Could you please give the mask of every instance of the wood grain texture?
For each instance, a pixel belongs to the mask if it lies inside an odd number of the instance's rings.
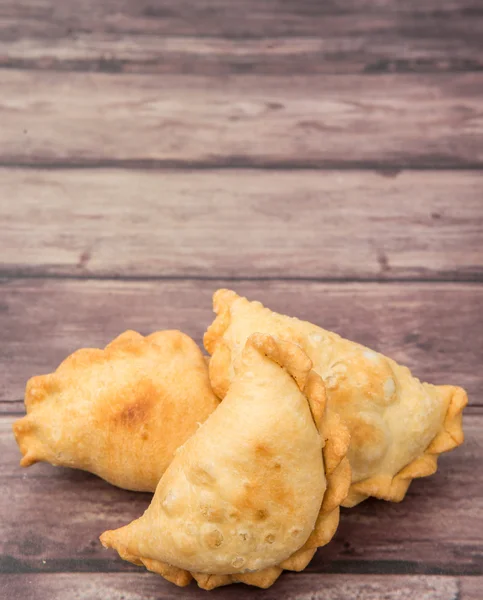
[[[483,172],[425,172],[405,171],[388,177],[386,173],[326,171],[297,172],[234,170],[186,172],[158,172],[106,170],[33,170],[0,169],[0,189],[7,190],[0,202],[0,221],[6,226],[0,238],[1,274],[70,275],[81,277],[145,276],[197,276],[310,278],[483,280]]]
[[[472,404],[465,413],[466,444],[441,458],[437,474],[415,482],[400,505],[371,500],[343,513],[334,542],[320,550],[304,574],[286,574],[267,592],[236,585],[214,593],[220,597],[301,600],[480,600],[483,596],[483,497],[481,459],[483,448],[483,204],[482,200],[483,14],[481,0],[303,0],[245,0],[193,0],[1,0],[0,5],[0,307],[0,571],[0,597],[14,600],[75,599],[143,600],[208,597],[194,586],[182,590],[102,549],[97,537],[103,530],[130,522],[146,508],[151,496],[119,490],[89,474],[40,464],[22,471],[10,424],[23,411],[22,394],[28,376],[53,370],[64,357],[80,346],[102,346],[128,327],[145,333],[164,328],[181,328],[199,341],[212,318],[211,294],[218,286],[231,287],[280,311],[309,319],[394,357],[423,379],[466,386]]]
[[[411,166],[417,168],[437,166],[478,167],[483,165],[483,148],[480,131],[483,102],[483,73],[426,76],[398,75],[259,77],[255,76],[221,77],[123,75],[13,71],[3,70],[2,75],[2,95],[0,101],[0,163],[4,165],[33,164],[48,166],[83,165],[214,167],[218,166],[303,167]]]
[[[287,74],[477,70],[483,69],[483,13],[477,0],[415,1],[401,3],[396,0],[369,2],[272,0],[261,2],[250,0],[237,4],[223,0],[196,2],[182,0],[74,1],[39,0],[19,3],[15,0],[3,0],[0,7],[0,66],[11,68],[199,74],[217,75],[238,73]]]
[[[419,576],[373,576],[284,574],[271,589],[265,590],[254,589],[244,585],[233,585],[215,592],[217,598],[232,600],[256,599],[261,600],[343,600],[415,600],[479,600],[481,596],[474,596],[466,583],[471,578],[457,577]],[[73,574],[33,574],[26,576],[4,575],[0,583],[0,592],[4,588],[12,600],[44,600],[48,597],[54,600],[96,600],[100,598],[112,600],[154,600],[181,599],[206,600],[207,594],[193,584],[188,588],[178,588],[152,574],[125,573],[121,574]],[[474,577],[471,584],[483,587],[483,577]]]
[[[438,472],[433,476],[413,482],[405,500],[399,504],[370,500],[352,509],[343,509],[338,531],[330,544],[320,549],[306,570],[311,573],[327,573],[458,574],[483,575],[483,549],[481,545],[481,532],[483,528],[483,492],[481,479],[474,475],[479,472],[483,447],[483,415],[476,413],[465,417],[465,444],[440,458]],[[20,456],[11,431],[12,417],[1,416],[0,421],[0,485],[8,488],[9,494],[0,495],[0,568],[3,572],[116,571],[141,571],[100,546],[97,538],[104,530],[119,527],[140,516],[149,503],[150,495],[120,490],[87,473],[40,464],[24,469],[18,466]]]
[[[460,593],[459,597],[465,600],[481,600],[482,596],[483,588],[483,581],[478,577],[463,577],[459,579]]]
[[[4,400],[0,400],[0,414],[10,415],[11,414],[18,415],[16,414],[24,412],[24,404],[23,400],[12,400],[8,401]]]
[[[415,375],[435,383],[450,383],[466,387],[472,403],[481,404],[483,391],[481,365],[483,350],[483,329],[481,325],[483,302],[483,287],[469,284],[327,284],[311,282],[245,281],[119,281],[32,279],[28,280],[5,280],[0,286],[2,343],[0,347],[0,398],[4,400],[20,400],[28,377],[54,370],[63,359],[77,348],[86,346],[101,347],[126,329],[131,328],[146,334],[159,329],[181,329],[200,342],[204,331],[213,319],[211,296],[218,287],[233,287],[240,293],[263,302],[274,310],[309,320],[382,352],[411,367]]]

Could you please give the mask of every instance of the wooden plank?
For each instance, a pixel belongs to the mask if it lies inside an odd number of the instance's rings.
[[[460,585],[460,595],[459,597],[463,600],[481,600],[483,587],[483,582],[480,577],[459,577]]]
[[[11,400],[10,401],[0,400],[0,414],[16,414],[24,412],[24,405],[23,400]]]
[[[443,28],[461,20],[461,26],[468,25],[469,30],[481,17],[481,6],[478,0],[408,0],[402,5],[395,0],[380,0],[375,4],[369,0],[328,0],[322,4],[316,0],[307,0],[302,4],[296,0],[267,0],[262,3],[252,0],[246,0],[243,6],[235,5],[229,0],[205,0],[194,4],[189,0],[105,0],[101,4],[93,0],[85,0],[80,4],[72,0],[66,0],[60,5],[53,0],[24,0],[20,3],[10,0],[2,0],[0,18],[2,38],[15,38],[27,33],[50,38],[63,34],[104,31],[119,35],[124,33],[151,34],[158,36],[188,36],[238,38],[287,37],[306,37],[317,36],[326,30],[343,29],[341,24],[354,20],[359,21],[359,31],[379,33],[386,28],[390,30],[415,28],[412,36],[421,35],[426,29],[431,36],[443,34]]]
[[[183,330],[200,342],[204,331],[213,318],[210,298],[218,287],[233,287],[240,293],[263,302],[273,309],[318,323],[347,337],[385,353],[412,368],[417,376],[435,383],[452,383],[466,387],[474,404],[482,403],[482,383],[483,329],[480,325],[483,305],[483,286],[467,284],[358,284],[268,281],[119,281],[31,279],[27,280],[7,280],[0,286],[2,343],[0,347],[0,398],[4,400],[19,400],[23,395],[24,384],[29,376],[54,370],[63,358],[79,347],[88,346],[101,347],[128,327],[146,334],[158,329],[175,328]]]
[[[3,0],[0,9],[0,65],[11,68],[32,68],[94,71],[205,74],[225,74],[247,72],[259,74],[389,72],[466,70],[483,68],[482,14],[477,0],[404,2],[404,6],[395,0],[374,3],[357,1],[307,2],[272,0],[261,2],[250,0],[237,4],[223,0],[214,0],[194,3],[187,0],[171,0],[162,2],[150,0],[96,2],[91,0],[80,3],[69,0],[59,3],[52,0],[38,0],[34,3]]]
[[[94,276],[202,276],[213,272],[219,277],[268,277],[384,279],[483,279],[483,172],[426,172],[404,171],[391,177],[378,172],[228,170],[185,172],[174,171],[160,172],[105,170],[32,170],[4,169],[0,171],[0,189],[6,190],[0,202],[0,222],[5,224],[0,241],[3,273],[16,274]],[[36,223],[30,227],[26,238],[26,223]]]
[[[464,37],[465,33],[461,22],[456,22],[458,28],[450,38],[431,36],[411,39],[406,32],[388,30],[377,34],[377,20],[373,19],[375,36],[371,37],[371,30],[358,32],[359,23],[352,17],[346,21],[349,31],[339,34],[338,30],[326,29],[315,38],[270,38],[237,40],[220,38],[182,37],[159,38],[153,35],[97,33],[71,33],[61,39],[23,38],[0,43],[0,68],[31,70],[77,71],[82,72],[175,74],[213,76],[226,76],[248,73],[264,76],[297,74],[302,75],[376,73],[418,73],[483,71],[483,51],[481,38],[471,34],[483,26],[481,19],[465,18],[470,28],[468,37]]]
[[[307,570],[311,573],[365,573],[475,575],[483,575],[483,546],[481,538],[483,527],[483,482],[474,474],[479,472],[483,447],[483,416],[480,412],[465,418],[466,441],[462,446],[440,459],[438,472],[433,476],[413,482],[405,500],[399,504],[370,500],[352,509],[343,509],[339,529],[330,544],[320,549]],[[138,570],[101,546],[97,538],[104,530],[124,525],[140,515],[148,505],[150,495],[120,490],[87,473],[38,464],[26,469],[17,466],[20,456],[11,432],[12,416],[0,418],[0,485],[9,492],[0,496],[0,569],[4,572],[115,571]]]
[[[253,76],[225,77],[165,76],[89,73],[68,73],[4,70],[2,74],[2,95],[0,105],[0,163],[4,165],[33,164],[48,166],[77,165],[224,167],[356,167],[361,165],[431,167],[482,167],[483,147],[478,125],[483,106],[483,73],[418,77],[413,75],[380,75],[264,77]]]
[[[458,592],[463,578],[434,576],[314,575],[298,574],[284,574],[271,589],[260,590],[241,585],[235,585],[225,588],[215,596],[228,600],[241,600],[255,597],[261,600],[275,600],[282,598],[289,600],[346,600],[350,599],[365,600],[435,600],[475,600],[481,596],[467,595],[466,591]],[[67,574],[33,574],[26,576],[4,575],[0,584],[11,600],[44,600],[48,598],[77,599],[81,593],[82,600],[97,600],[102,597],[111,600],[160,600],[180,598],[205,599],[208,595],[193,584],[188,588],[177,588],[153,574],[126,573],[122,574],[87,574],[71,573]],[[483,577],[473,577],[474,584],[483,586]]]
[[[24,411],[24,407],[23,400],[0,400],[0,414],[8,415],[13,414],[15,415]]]

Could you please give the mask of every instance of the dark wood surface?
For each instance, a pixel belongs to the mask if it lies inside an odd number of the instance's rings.
[[[279,310],[311,320],[379,350],[410,366],[421,379],[465,386],[470,394],[464,446],[443,457],[437,475],[415,482],[401,505],[370,500],[344,513],[333,543],[321,549],[303,574],[284,574],[271,590],[261,591],[238,585],[212,592],[215,597],[310,600],[481,600],[483,596],[483,174],[483,9],[479,0],[279,1],[176,0],[0,0],[0,490],[0,597],[12,599],[90,599],[125,600],[209,597],[194,585],[181,590],[101,549],[97,535],[140,515],[150,496],[118,490],[88,474],[39,464],[22,471],[10,424],[23,412],[22,394],[28,376],[53,370],[66,355],[81,346],[101,346],[128,327],[146,333],[166,327],[182,329],[199,341],[211,318],[211,294],[218,286],[231,287]]]
[[[320,550],[307,569],[309,573],[410,574],[480,575],[483,564],[480,533],[483,529],[483,498],[481,494],[481,482],[473,476],[478,471],[483,450],[483,409],[470,407],[465,424],[468,440],[460,451],[444,456],[440,461],[440,469],[435,476],[414,482],[403,504],[390,504],[372,500],[352,509],[344,509],[340,526],[332,542]],[[10,429],[14,416],[0,416],[0,462],[3,481],[9,488],[11,496],[0,496],[0,511],[9,515],[9,520],[0,523],[0,547],[1,565],[8,572],[38,572],[93,571],[97,572],[140,571],[137,567],[125,563],[113,553],[103,549],[97,540],[97,531],[118,527],[138,516],[147,508],[151,495],[118,490],[92,475],[44,465],[36,465],[20,474],[17,465],[18,452],[11,442]]]
[[[235,4],[229,0],[198,1],[184,0],[86,0],[82,2],[47,0],[25,1],[3,0],[0,7],[0,47],[3,64],[9,68],[81,71],[173,73],[214,75],[250,73],[286,75],[291,72],[312,74],[325,73],[443,72],[481,70],[483,66],[483,41],[481,35],[483,16],[480,0],[407,0],[403,3],[387,0],[326,0],[322,3],[318,0],[247,0]]]
[[[295,574],[285,575],[270,590],[259,590],[241,595],[240,586],[232,586],[213,593],[213,598],[225,598],[229,600],[237,600],[241,597],[255,597],[259,600],[278,600],[282,598],[291,598],[317,600],[381,600],[430,600],[436,598],[440,600],[481,600],[481,587],[482,582],[480,577],[415,576],[339,575],[330,574],[323,576],[323,587],[320,576],[306,573],[303,577]],[[0,584],[16,597],[28,600],[43,600],[50,597],[66,598],[66,590],[70,590],[71,596],[88,600],[97,600],[101,598],[108,598],[112,600],[143,600],[190,599],[199,600],[207,598],[206,593],[194,587],[188,588],[175,588],[163,580],[159,581],[149,574],[128,573],[83,575],[76,573],[54,575],[37,573],[21,578],[6,574]]]
[[[483,77],[474,73],[346,75],[303,76],[296,73],[283,76],[264,77],[252,75],[212,76],[86,73],[5,69],[2,73],[2,101],[4,117],[0,134],[0,165],[83,166],[213,168],[217,167],[298,168],[351,168],[367,166],[391,168],[411,167],[418,168],[442,167],[477,168],[483,166],[483,147],[479,125],[483,108]]]
[[[0,189],[8,190],[9,201],[0,206],[0,221],[6,224],[2,249],[3,273],[19,275],[65,275],[79,277],[206,277],[208,273],[214,277],[355,280],[402,280],[482,281],[483,179],[482,171],[338,171],[200,170],[181,173],[175,170],[151,171],[116,169],[49,170],[0,168]],[[36,222],[26,238],[25,223]]]
[[[6,278],[1,283],[0,329],[3,342],[0,346],[0,399],[3,405],[22,399],[26,379],[33,373],[52,372],[64,357],[81,345],[103,347],[122,330],[130,328],[145,334],[160,329],[177,328],[187,332],[200,344],[206,327],[213,319],[211,296],[215,289],[232,286],[240,293],[262,301],[274,309],[316,322],[349,338],[379,350],[410,366],[419,378],[439,383],[454,383],[468,388],[471,404],[482,405],[481,386],[481,358],[483,354],[483,330],[478,326],[483,310],[483,286],[473,283],[375,282],[257,281],[235,281],[226,279],[120,280],[50,278],[42,276],[22,279]]]

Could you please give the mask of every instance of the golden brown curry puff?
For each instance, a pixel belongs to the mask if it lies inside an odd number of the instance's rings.
[[[122,488],[139,491],[153,491],[173,457],[176,449],[188,439],[215,409],[219,402],[211,388],[205,358],[194,341],[180,331],[161,331],[145,337],[133,331],[126,331],[103,349],[80,349],[64,360],[54,373],[31,378],[27,384],[25,399],[27,415],[14,423],[14,433],[23,456],[21,466],[28,466],[40,461],[89,471]]]
[[[218,316],[205,334],[204,343],[207,350],[212,356],[210,363],[210,377],[213,388],[220,398],[224,397],[234,376],[237,361],[248,337],[256,331],[294,342],[303,348],[313,362],[313,368],[325,381],[329,408],[339,414],[348,426],[351,436],[349,455],[353,484],[343,506],[352,506],[370,496],[398,502],[403,498],[412,479],[436,472],[438,455],[459,445],[463,442],[462,411],[467,402],[465,390],[454,386],[438,386],[422,383],[410,374],[409,370],[383,355],[310,323],[273,312],[258,302],[252,302],[228,290],[220,290],[214,294],[214,309]]]
[[[326,412],[325,391],[322,379],[311,369],[312,363],[300,347],[289,342],[276,341],[270,336],[255,334],[248,339],[223,402],[190,439],[181,447],[159,483],[151,504],[141,518],[118,530],[105,532],[100,538],[104,546],[115,548],[122,558],[160,574],[178,585],[187,585],[193,576],[201,587],[209,589],[233,582],[242,582],[263,587],[271,586],[283,569],[302,570],[309,563],[317,547],[330,541],[338,525],[340,504],[347,494],[351,478],[346,454],[349,441],[348,431],[337,416]]]

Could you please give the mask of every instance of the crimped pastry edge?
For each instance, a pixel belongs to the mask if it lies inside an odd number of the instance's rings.
[[[443,392],[451,393],[451,397],[441,429],[423,453],[407,465],[392,478],[374,477],[352,484],[348,495],[341,505],[345,507],[352,507],[371,496],[388,501],[399,502],[403,499],[413,479],[433,475],[437,470],[437,462],[440,455],[453,449],[462,444],[464,440],[464,434],[462,426],[462,413],[468,402],[467,393],[463,388],[455,386],[436,386]]]
[[[147,559],[132,555],[123,547],[115,547],[122,558],[138,565],[142,565],[179,586],[186,586],[193,577],[202,589],[209,590],[233,583],[243,583],[262,588],[269,588],[284,570],[301,571],[306,567],[319,547],[328,543],[335,533],[339,522],[340,504],[347,495],[351,481],[350,465],[346,456],[349,446],[350,438],[348,430],[337,415],[326,413],[325,387],[321,377],[312,370],[312,363],[303,350],[294,343],[276,339],[269,335],[254,333],[247,339],[246,347],[251,346],[284,368],[290,375],[307,398],[315,424],[325,442],[322,450],[326,472],[327,487],[313,532],[303,546],[280,564],[259,571],[224,575],[190,572],[159,561]],[[111,543],[111,532],[107,531],[99,537],[105,548],[114,547]]]
[[[460,387],[447,385],[437,386],[442,392],[450,392],[451,396],[441,430],[435,437],[424,452],[393,476],[376,476],[351,484],[347,497],[340,506],[351,508],[371,496],[388,501],[399,502],[403,499],[413,479],[432,475],[436,472],[438,456],[462,444],[464,440],[464,434],[462,426],[462,412],[468,401],[466,390]],[[242,297],[232,290],[221,288],[213,294],[213,306],[216,316],[204,335],[204,346],[212,356],[209,367],[210,379],[213,388],[218,397],[223,398],[229,385],[228,373],[231,362],[231,350],[222,337],[231,323],[231,309],[234,302]],[[249,301],[253,303],[265,308],[259,301]]]
[[[175,329],[157,331],[145,336],[133,330],[126,330],[111,341],[103,348],[81,348],[68,355],[53,372],[47,374],[34,376],[27,381],[24,400],[26,414],[11,425],[17,444],[22,455],[20,466],[27,467],[39,462],[48,462],[52,464],[78,468],[75,464],[69,464],[65,461],[59,462],[45,455],[49,446],[43,443],[37,434],[36,407],[46,400],[50,395],[60,391],[66,387],[66,378],[71,370],[89,365],[106,363],[113,359],[128,355],[139,356],[148,349],[169,343],[181,352],[190,347],[201,354],[201,350],[196,343],[187,334]],[[113,485],[121,487],[118,482],[98,473],[94,473]],[[135,491],[153,491],[153,487],[144,487],[126,488]]]

